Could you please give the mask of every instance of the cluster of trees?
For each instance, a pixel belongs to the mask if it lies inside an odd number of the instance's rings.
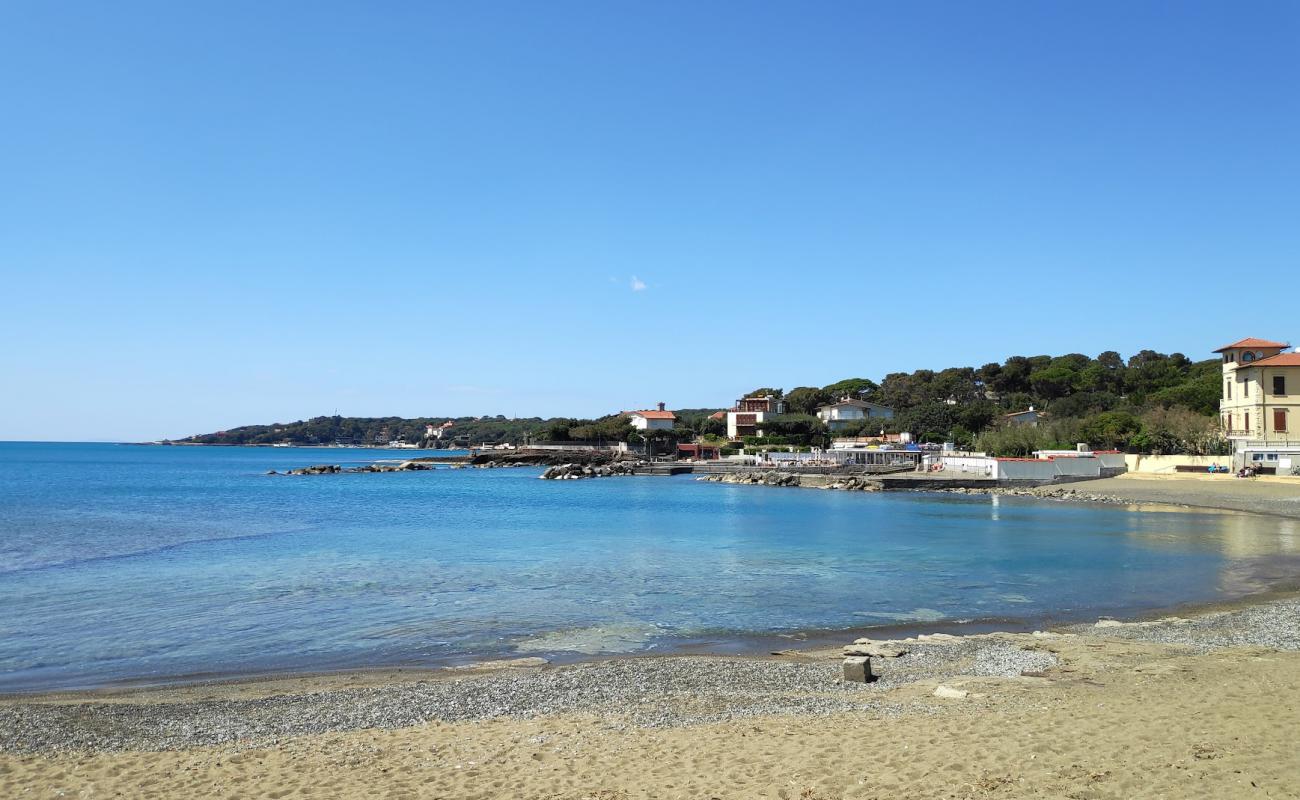
[[[1226,451],[1215,416],[1220,394],[1220,365],[1217,359],[1193,362],[1181,353],[1165,354],[1145,349],[1127,359],[1110,350],[1094,358],[1078,353],[1059,356],[1015,356],[981,366],[890,373],[879,384],[864,378],[850,378],[822,387],[798,387],[787,392],[767,386],[750,394],[771,394],[784,400],[786,413],[764,423],[765,432],[784,443],[815,444],[828,433],[814,415],[817,408],[845,395],[893,408],[893,420],[870,419],[838,429],[836,435],[872,435],[882,432],[909,432],[920,442],[952,441],[999,455],[1021,455],[1036,450],[1086,441],[1094,446],[1167,453],[1218,453]],[[1047,412],[1052,421],[1035,428],[1009,428],[1001,423],[1005,414],[1031,407]]]
[[[1126,359],[1110,350],[1093,358],[1079,353],[1060,356],[1013,356],[998,364],[887,374],[880,382],[854,377],[820,387],[758,388],[748,396],[770,394],[784,402],[784,413],[764,420],[765,436],[746,444],[818,445],[828,443],[831,433],[815,415],[818,408],[846,396],[893,408],[893,420],[873,418],[837,430],[835,435],[869,435],[907,431],[921,442],[951,441],[998,455],[1020,456],[1044,448],[1068,448],[1081,441],[1097,447],[1161,453],[1219,454],[1227,451],[1216,421],[1221,371],[1218,359],[1194,362],[1179,353],[1167,355],[1146,349]],[[636,431],[624,415],[611,415],[595,419],[555,418],[457,417],[444,435],[441,446],[504,442],[555,441],[641,442],[645,437],[667,446],[678,440],[699,437],[716,440],[725,435],[725,422],[709,418],[717,409],[678,409],[675,431]],[[415,444],[423,440],[426,424],[442,425],[448,418],[363,418],[332,416],[281,424],[248,426],[182,440],[207,444],[331,444],[337,442],[372,445],[400,438]],[[1038,427],[1012,427],[1001,424],[1006,413],[1031,407],[1048,413]]]
[[[658,442],[671,443],[684,440],[689,441],[699,437],[715,439],[725,436],[726,428],[725,422],[710,418],[718,409],[681,409],[674,412],[677,418],[673,430],[657,430],[639,431],[632,426],[628,417],[620,414],[591,419],[558,418],[547,421],[536,438],[554,442],[574,441],[597,442],[627,442],[638,443],[648,438]]]
[[[443,433],[442,447],[457,443],[484,443],[519,442],[543,428],[547,421],[540,418],[509,419],[503,416],[489,417],[424,417],[420,418],[323,416],[294,422],[244,426],[225,431],[189,437],[180,441],[191,443],[238,445],[264,445],[286,442],[302,445],[326,445],[338,443],[362,445],[382,445],[397,438],[416,445],[423,441],[428,423],[438,427],[450,419],[454,424]]]
[[[708,419],[717,409],[684,409],[679,412],[675,431],[635,431],[626,415],[611,415],[595,419],[559,418],[456,417],[382,418],[326,416],[286,423],[244,426],[225,431],[193,436],[179,441],[190,443],[233,445],[268,445],[283,442],[301,445],[328,445],[333,444],[382,445],[396,439],[415,444],[423,443],[427,424],[439,427],[449,420],[453,422],[436,446],[443,447],[504,443],[521,444],[542,441],[640,442],[646,436],[666,445],[700,436],[715,438],[725,435],[725,422]]]

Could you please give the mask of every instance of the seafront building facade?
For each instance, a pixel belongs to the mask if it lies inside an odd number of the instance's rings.
[[[1222,358],[1223,385],[1220,414],[1225,436],[1233,445],[1234,467],[1255,466],[1266,472],[1288,474],[1300,465],[1300,353],[1292,352],[1289,344],[1257,338],[1246,338],[1215,350]]]
[[[749,436],[763,436],[762,424],[766,417],[783,413],[784,404],[771,395],[745,397],[738,399],[734,408],[726,412],[727,438],[734,440]]]
[[[851,424],[874,418],[883,419],[893,419],[895,410],[885,406],[847,397],[832,403],[819,407],[816,413],[817,417],[824,422],[831,431],[839,430]]]

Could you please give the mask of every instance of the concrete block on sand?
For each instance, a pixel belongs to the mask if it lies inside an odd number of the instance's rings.
[[[845,682],[865,683],[874,680],[870,664],[870,656],[849,656],[843,660],[843,678]]]

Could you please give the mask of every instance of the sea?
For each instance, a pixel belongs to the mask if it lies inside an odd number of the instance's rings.
[[[1241,598],[1300,572],[1300,526],[1292,520],[1264,516],[932,493],[858,493],[705,483],[686,476],[543,481],[539,469],[438,469],[416,472],[290,476],[265,474],[322,462],[347,466],[413,456],[411,451],[0,442],[0,692],[27,692],[367,668],[435,667],[488,659],[538,656],[559,661],[608,656],[699,651],[746,652],[880,631],[890,635],[969,627],[1017,630]]]

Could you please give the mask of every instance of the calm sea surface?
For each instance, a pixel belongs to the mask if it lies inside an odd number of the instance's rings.
[[[1142,511],[1004,498],[906,494],[865,494],[708,484],[685,477],[542,482],[534,468],[272,478],[265,470],[409,455],[366,450],[143,447],[97,444],[0,443],[0,691],[93,686],[117,681],[409,664],[438,664],[485,657],[640,652],[702,642],[735,642],[759,634],[979,620],[1029,624],[1220,599],[1256,591],[1269,579],[1299,573],[1300,530],[1293,521],[1243,515]]]

